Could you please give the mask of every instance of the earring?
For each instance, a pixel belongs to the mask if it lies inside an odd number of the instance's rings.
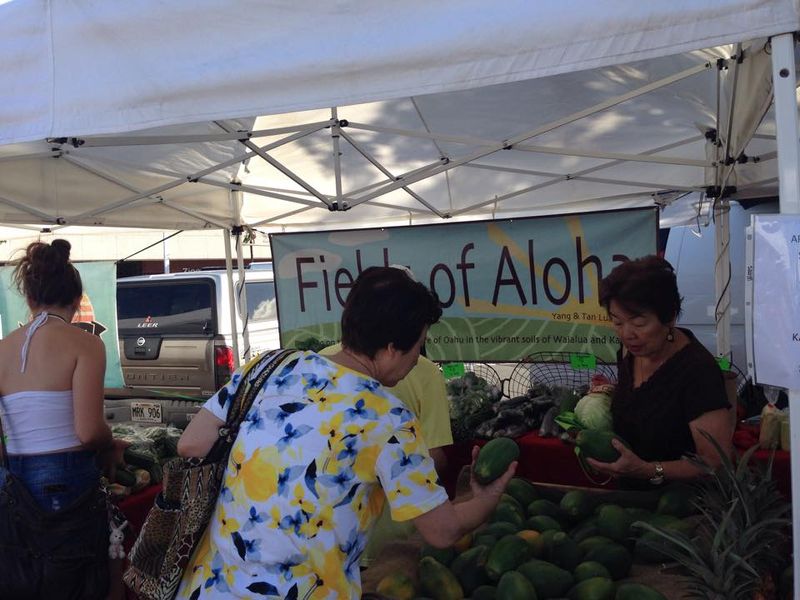
[[[666,337],[666,341],[671,343],[674,342],[675,337],[674,336],[673,328],[671,326],[668,333]]]

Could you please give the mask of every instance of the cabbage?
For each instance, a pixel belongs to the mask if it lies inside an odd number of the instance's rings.
[[[588,429],[599,430],[612,431],[611,396],[605,393],[593,392],[582,397],[578,402],[574,411],[576,416],[583,426]]]

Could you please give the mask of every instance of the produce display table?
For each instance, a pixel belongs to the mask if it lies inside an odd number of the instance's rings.
[[[574,453],[573,446],[566,444],[558,438],[542,438],[535,432],[530,432],[515,439],[520,447],[520,455],[517,475],[536,482],[584,487],[599,487],[591,482],[583,472]],[[476,440],[472,442],[460,442],[444,448],[448,462],[442,481],[450,496],[453,497],[457,478],[461,468],[471,462],[471,449],[473,445],[483,445],[488,440]],[[790,452],[776,450],[773,458],[772,475],[779,489],[785,497],[791,498]],[[765,464],[769,461],[772,452],[767,450],[757,450],[754,457],[755,461]],[[614,482],[610,482],[605,488],[612,488]],[[745,448],[736,447],[739,452],[743,452]]]
[[[535,482],[583,487],[601,487],[592,483],[583,472],[574,453],[574,447],[563,442],[558,438],[549,437],[545,438],[539,436],[537,432],[530,432],[515,439],[520,448],[520,455],[517,475]],[[442,478],[444,485],[451,497],[454,493],[456,480],[462,467],[471,463],[471,448],[475,445],[483,445],[488,440],[476,440],[472,442],[460,442],[444,448],[448,461],[446,471]]]

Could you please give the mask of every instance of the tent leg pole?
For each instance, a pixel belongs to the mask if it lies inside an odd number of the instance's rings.
[[[230,309],[230,315],[232,338],[232,347],[234,358],[234,364],[237,369],[241,364],[241,360],[239,351],[238,334],[238,326],[236,316],[236,310],[235,297],[233,285],[232,256],[230,243],[231,241],[230,232],[227,228],[223,229],[226,271],[228,286],[228,297]]]
[[[239,308],[243,323],[242,334],[242,341],[244,348],[243,356],[245,361],[249,361],[251,357],[251,350],[249,338],[247,295],[246,294],[246,277],[244,267],[242,236],[241,230],[237,230],[236,237],[237,266],[239,278],[239,288],[238,292],[239,302]]]
[[[715,292],[716,304],[714,314],[716,329],[717,356],[731,358],[730,337],[730,292],[731,278],[730,255],[730,227],[729,223],[730,205],[728,200],[720,198],[714,210],[715,214],[715,226],[714,230],[715,244]]]
[[[800,214],[800,151],[798,121],[798,113],[796,101],[796,78],[794,56],[794,34],[783,34],[772,38],[772,67],[778,156],[779,192],[780,214]],[[790,427],[793,552],[794,572],[800,574],[800,389],[788,390]],[[795,590],[799,587],[796,581]]]

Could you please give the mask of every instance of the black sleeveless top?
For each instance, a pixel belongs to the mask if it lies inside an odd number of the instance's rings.
[[[633,389],[633,356],[629,353],[623,358],[621,348],[618,354],[618,383],[612,403],[613,430],[628,443],[636,454],[645,461],[665,461],[676,460],[697,450],[688,423],[705,413],[722,408],[731,408],[726,393],[722,372],[710,352],[703,347],[689,330],[681,329],[691,342],[663,363],[639,388]]]

